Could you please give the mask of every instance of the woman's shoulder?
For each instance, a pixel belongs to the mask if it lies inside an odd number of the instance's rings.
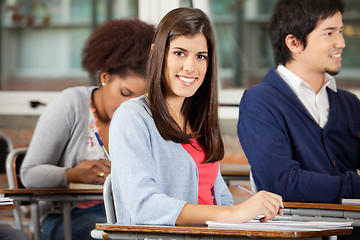
[[[137,112],[140,114],[146,113],[147,112],[149,113],[150,111],[149,106],[149,102],[146,96],[144,95],[131,99],[121,104],[117,110],[117,111],[126,112]]]
[[[91,93],[96,87],[90,87],[80,86],[78,87],[68,88],[59,93],[59,94],[46,108],[42,115],[51,114],[68,114],[78,112],[81,114],[88,110],[90,102]],[[61,109],[61,111],[58,110]]]
[[[147,125],[154,125],[153,121],[146,96],[141,96],[136,98],[123,102],[115,111],[111,121],[111,126],[138,126],[143,123]]]
[[[66,100],[69,98],[89,98],[92,92],[96,87],[94,86],[76,86],[78,87],[74,87],[68,88],[64,90],[60,93],[60,96]]]
[[[74,87],[68,88],[62,91],[54,101],[54,105],[59,105],[65,107],[67,106],[71,108],[74,108],[74,106],[80,106],[84,105],[88,106],[88,101],[89,103],[92,91],[97,87],[89,86],[76,86],[78,87]]]

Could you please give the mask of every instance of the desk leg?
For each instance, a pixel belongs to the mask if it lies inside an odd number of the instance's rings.
[[[71,202],[69,201],[65,201],[61,204],[63,204],[63,217],[64,235],[64,239],[66,240],[70,240],[72,239],[71,226]]]
[[[19,204],[17,201],[14,201],[15,207],[13,211],[14,215],[14,220],[16,228],[21,230],[24,228],[22,228],[21,211]]]
[[[31,203],[31,219],[33,220],[34,226],[34,240],[39,240],[41,239],[40,234],[41,234],[40,225],[40,218],[39,209],[39,205],[38,201]]]

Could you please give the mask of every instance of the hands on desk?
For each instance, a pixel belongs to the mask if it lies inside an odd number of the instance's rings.
[[[86,160],[82,161],[75,166],[74,167],[74,168],[67,169],[67,176],[68,182],[78,183],[95,184],[103,184],[106,178],[109,174],[111,170],[111,162],[105,159],[100,159],[98,160]]]
[[[234,220],[237,222],[247,222],[261,215],[265,216],[260,219],[261,222],[265,222],[271,220],[278,214],[282,216],[284,212],[284,207],[282,197],[276,194],[265,191],[259,191],[256,195],[241,203],[233,206],[235,212],[238,212],[238,214],[233,214],[239,218]]]
[[[265,222],[274,218],[277,214],[282,215],[284,214],[282,197],[276,194],[264,191],[259,191],[256,195],[245,201],[239,204],[231,206],[204,205],[190,204],[189,203],[185,204],[176,221],[176,225],[205,225],[206,221],[229,222],[236,222],[243,223],[254,219],[260,215],[264,215],[260,220],[261,222]]]

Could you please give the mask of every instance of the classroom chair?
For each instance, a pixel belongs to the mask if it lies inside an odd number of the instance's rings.
[[[0,164],[1,162],[0,169],[0,174],[5,174],[6,172],[6,159],[8,155],[13,149],[13,145],[11,140],[5,133],[1,132],[0,133]]]
[[[253,192],[257,193],[257,188],[252,175],[252,171],[250,169],[249,177],[250,181],[251,189]]]
[[[20,176],[20,168],[26,154],[27,150],[27,148],[20,148],[18,149],[14,149],[10,151],[7,157],[6,164],[6,169],[7,177],[9,185],[9,189],[13,189],[24,188],[24,186],[21,181]]]
[[[24,188],[20,178],[20,168],[27,151],[27,148],[20,148],[18,149],[13,149],[9,153],[6,160],[6,171],[9,187],[9,189],[15,189]],[[23,228],[21,218],[21,211],[20,206],[18,202],[15,202],[14,217],[15,224],[16,228],[21,229]],[[29,205],[29,203],[27,202],[22,202],[21,205]]]
[[[106,216],[107,222],[111,224],[116,223],[116,218],[113,200],[112,190],[111,181],[111,174],[109,174],[104,183],[103,192],[104,203]]]
[[[0,171],[1,181],[0,179],[1,188],[7,188],[8,186],[7,180],[3,179],[6,178],[6,159],[9,153],[9,152],[13,150],[13,145],[12,141],[4,132],[0,132]],[[14,226],[14,222],[6,219],[1,219],[0,222],[1,225],[7,225]]]

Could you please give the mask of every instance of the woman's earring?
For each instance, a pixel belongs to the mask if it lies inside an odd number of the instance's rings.
[[[103,86],[105,86],[105,83],[103,82],[100,84]]]

